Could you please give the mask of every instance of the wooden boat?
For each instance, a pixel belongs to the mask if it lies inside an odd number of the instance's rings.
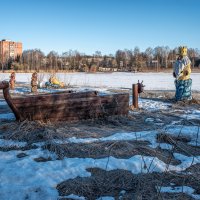
[[[18,121],[28,120],[59,121],[75,121],[80,120],[97,118],[115,115],[127,115],[129,108],[129,93],[123,93],[100,95],[97,91],[78,92],[68,91],[56,93],[41,94],[33,95],[28,95],[17,97],[11,97],[9,90],[9,83],[5,81],[0,83],[0,89],[4,89],[3,90],[4,97],[15,116]]]

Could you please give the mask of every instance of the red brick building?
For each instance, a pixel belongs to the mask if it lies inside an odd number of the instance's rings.
[[[4,64],[5,63],[11,58],[14,59],[16,59],[18,55],[19,56],[21,57],[22,55],[22,43],[20,42],[15,42],[8,40],[4,40],[0,41],[0,63]]]

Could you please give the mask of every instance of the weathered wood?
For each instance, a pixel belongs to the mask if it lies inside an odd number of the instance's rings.
[[[79,105],[72,107],[65,107],[62,105],[61,105],[57,107],[49,107],[44,109],[41,105],[41,107],[33,107],[29,109],[23,108],[20,109],[21,113],[23,113],[23,115],[26,115],[26,113],[39,113],[45,110],[44,114],[45,113],[56,113],[56,114],[61,112],[62,113],[70,114],[71,113],[77,113],[86,112],[86,113],[91,111],[92,112],[96,110],[101,109],[103,113],[103,110],[121,109],[126,110],[124,107],[128,107],[128,102],[124,102],[117,105],[99,105],[101,104],[95,105],[87,105],[83,106]]]
[[[100,108],[102,109],[101,112],[104,110],[120,109],[128,111],[129,103],[128,101],[123,102],[119,102],[117,105],[115,102],[106,103],[102,103],[100,102],[95,104],[91,104],[90,101],[84,103],[87,103],[83,105],[82,106],[81,100],[80,102],[75,105],[76,104],[65,106],[67,105],[61,104],[54,106],[50,105],[36,106],[33,105],[29,108],[21,106],[19,110],[22,114],[23,112],[23,116],[26,116],[28,112],[29,113],[35,113],[35,114],[43,112],[41,111],[46,111],[43,113],[54,113],[54,115],[60,113],[65,113],[67,116],[68,114],[76,112],[74,113],[86,112],[86,115],[90,111],[98,112],[96,110]]]
[[[17,109],[22,112],[29,112],[29,111],[33,112],[39,110],[45,110],[45,112],[56,112],[60,111],[67,112],[71,110],[82,110],[87,108],[92,109],[96,108],[97,107],[101,107],[105,109],[120,107],[128,107],[128,102],[121,102],[117,104],[113,103],[105,104],[100,103],[90,104],[88,101],[87,104],[83,104],[83,105],[80,103],[75,105],[66,106],[62,104],[60,104],[56,106],[51,105],[37,106],[32,105],[30,108],[21,106],[21,107]]]
[[[72,93],[70,90],[70,92],[66,91],[66,92],[57,93],[45,94],[32,95],[28,96],[18,97],[13,98],[13,102],[16,104],[32,103],[39,102],[52,102],[60,100],[70,99],[77,98],[84,98],[88,97],[97,96],[97,92],[95,91],[82,92],[76,93],[77,92]]]
[[[25,115],[24,117],[30,120],[39,120],[44,119],[42,120],[49,119],[53,119],[53,121],[62,121],[67,119],[68,118],[76,118],[80,120],[83,119],[90,119],[94,118],[103,117],[114,115],[126,115],[128,114],[128,110],[120,109],[113,108],[112,110],[110,109],[105,109],[103,110],[99,108],[100,109],[91,110],[87,109],[89,110],[77,111],[71,110],[71,111],[66,113],[64,112],[57,112],[55,117],[55,112],[45,112],[47,113],[42,112],[26,113],[26,117]]]
[[[58,121],[59,120],[73,121],[86,119],[90,119],[109,116],[114,115],[127,115],[129,108],[129,94],[111,94],[102,96],[98,95],[98,93],[94,91],[76,93],[66,92],[47,94],[41,94],[24,97],[11,98],[9,91],[9,84],[4,83],[0,82],[0,89],[4,89],[4,96],[9,105],[13,111],[16,117],[16,119],[21,121],[26,119],[31,120]]]
[[[42,107],[48,106],[46,107],[53,106],[59,106],[60,104],[66,106],[64,107],[71,106],[80,105],[80,104],[84,106],[84,105],[93,104],[101,104],[99,103],[106,104],[113,103],[113,101],[117,103],[115,104],[126,101],[128,102],[129,100],[127,97],[127,95],[121,94],[114,94],[111,96],[95,96],[95,99],[93,95],[93,97],[84,97],[78,96],[78,98],[70,98],[70,96],[69,96],[66,98],[60,99],[62,98],[58,98],[58,100],[47,101],[46,100],[44,104],[44,101],[34,101],[30,100],[30,102],[26,102],[22,101],[24,103],[19,104],[19,99],[17,99],[17,104],[14,98],[13,101],[18,108],[23,107],[29,107],[27,108],[38,106],[44,106]]]
[[[133,84],[132,87],[132,105],[135,107],[133,108],[138,108],[138,84]]]

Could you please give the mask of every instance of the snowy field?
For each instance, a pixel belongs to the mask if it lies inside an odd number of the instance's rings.
[[[106,88],[131,88],[133,83],[137,83],[138,80],[142,81],[143,79],[145,86],[146,84],[146,90],[173,90],[175,89],[174,84],[174,79],[172,75],[172,73],[131,73],[119,72],[116,72],[112,73],[58,73],[57,75],[60,80],[64,82],[68,85],[68,84],[76,86],[88,86]],[[31,74],[29,73],[20,73],[16,74],[16,81],[19,82],[30,83],[31,79]],[[200,73],[192,73],[191,77],[193,81],[193,87],[192,85],[193,90],[195,90],[199,91],[200,89]],[[0,80],[9,79],[10,74],[6,73],[2,74],[1,72],[0,75]],[[50,75],[51,74],[46,74],[43,79],[43,82],[45,82],[49,79]]]
[[[22,200],[29,199],[33,200],[80,199],[114,200],[115,199],[134,199],[138,192],[126,186],[126,181],[120,187],[120,180],[116,179],[112,182],[117,184],[114,191],[106,191],[104,186],[95,188],[91,197],[88,193],[84,193],[85,187],[90,191],[95,184],[98,185],[98,176],[94,179],[95,173],[88,169],[94,169],[103,170],[102,178],[107,173],[113,173],[117,169],[117,174],[124,173],[131,173],[135,179],[142,174],[153,177],[154,173],[163,174],[166,176],[174,176],[170,181],[162,182],[157,181],[151,187],[155,194],[166,195],[170,199],[200,199],[200,176],[199,172],[200,158],[200,138],[199,134],[200,120],[200,106],[191,107],[175,105],[171,102],[159,101],[152,99],[146,99],[140,98],[139,103],[140,109],[136,111],[130,111],[129,118],[114,121],[97,123],[79,123],[72,125],[66,124],[49,126],[40,124],[39,130],[35,124],[32,125],[28,123],[23,126],[14,122],[14,115],[9,112],[0,114],[0,200]],[[104,91],[108,88],[131,88],[131,85],[139,80],[144,80],[147,89],[156,90],[174,90],[173,77],[167,73],[158,73],[140,74],[128,73],[94,74],[75,73],[60,75],[61,80],[71,85],[96,87]],[[63,157],[61,159],[57,150],[46,148],[50,144],[67,146],[63,151]],[[17,74],[16,81],[29,83],[31,74]],[[193,84],[193,89],[199,90],[200,80],[200,74],[192,74]],[[158,137],[161,133],[169,136],[171,139],[158,140]],[[93,147],[103,153],[92,156],[94,152],[87,150]],[[40,140],[36,139],[31,142],[27,139],[35,135],[39,135]],[[0,74],[0,80],[9,78],[9,74]],[[0,107],[6,107],[7,105],[3,99],[0,99]],[[46,137],[47,133],[51,134],[47,141],[40,138]],[[133,148],[129,156],[125,155],[129,148]],[[105,178],[106,187],[112,184]],[[62,139],[57,136],[61,133],[66,136]],[[176,197],[177,193],[185,195],[184,197]],[[44,160],[40,162],[35,160],[42,157]],[[20,138],[20,134],[24,136],[23,138],[14,140],[14,138]],[[92,187],[86,186],[91,182],[93,183]],[[175,140],[181,136],[184,140]],[[136,148],[140,148],[138,152],[134,153]],[[74,183],[78,189],[71,187]],[[137,146],[137,144],[144,143],[143,145]],[[111,182],[112,175],[108,178]],[[195,173],[191,170],[193,166]],[[104,146],[107,142],[109,146]],[[118,154],[114,153],[119,150]],[[73,146],[71,154],[70,150]],[[81,154],[77,154],[80,150]],[[85,185],[82,183],[86,181]],[[151,185],[149,181],[147,184]]]

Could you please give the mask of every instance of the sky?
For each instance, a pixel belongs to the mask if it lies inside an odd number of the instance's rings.
[[[46,54],[52,50],[62,54],[70,49],[77,50],[82,53],[93,54],[98,50],[103,54],[114,54],[119,49],[134,49],[135,45],[142,51],[149,47],[164,46],[168,46],[172,48],[182,45],[186,45],[190,48],[200,48],[200,0],[0,0],[0,39],[9,39],[13,41],[19,41],[23,43],[23,50],[32,49],[36,48],[41,50]]]

